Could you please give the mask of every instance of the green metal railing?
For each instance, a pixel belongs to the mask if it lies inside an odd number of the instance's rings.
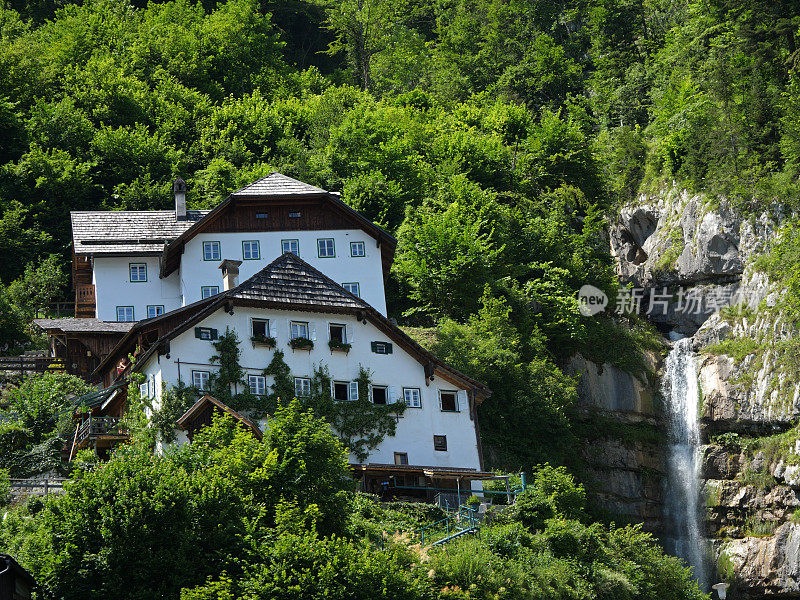
[[[456,511],[442,519],[413,531],[413,535],[417,537],[422,545],[439,545],[459,536],[477,531],[480,525],[480,520],[477,509],[467,505],[460,505]]]

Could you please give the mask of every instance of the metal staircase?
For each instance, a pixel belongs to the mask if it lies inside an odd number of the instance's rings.
[[[423,546],[427,545],[432,547],[444,544],[464,536],[479,533],[481,520],[477,510],[466,504],[462,504],[443,519],[415,530],[413,532]]]

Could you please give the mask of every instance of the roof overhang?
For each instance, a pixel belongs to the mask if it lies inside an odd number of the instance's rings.
[[[246,427],[259,440],[263,439],[263,434],[256,424],[212,396],[207,394],[202,397],[179,418],[176,423],[180,429],[188,430],[191,420],[211,405],[225,414],[229,415]]]
[[[366,464],[351,464],[350,467],[356,473],[389,475],[396,474],[409,474],[422,475],[426,477],[433,478],[461,479],[466,480],[489,480],[498,478],[495,473],[488,471],[480,471],[475,469],[463,468],[429,466],[419,465],[402,465],[375,463],[368,463]]]

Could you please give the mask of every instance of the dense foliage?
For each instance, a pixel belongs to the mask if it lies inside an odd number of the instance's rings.
[[[62,448],[71,440],[75,430],[73,416],[78,397],[91,390],[86,383],[77,377],[59,373],[47,374],[29,376],[22,384],[7,389],[0,405],[0,469],[7,469],[13,477],[24,477],[50,471],[62,470],[61,456]]]
[[[381,503],[369,496],[355,494],[343,447],[327,427],[296,401],[278,410],[262,443],[226,415],[198,433],[193,443],[157,455],[141,442],[119,448],[110,461],[76,472],[63,495],[32,499],[10,510],[0,523],[0,550],[11,551],[37,578],[48,597],[210,600],[327,598],[357,600],[378,598],[459,599],[622,600],[700,600],[704,598],[677,559],[665,556],[648,535],[633,527],[612,530],[584,522],[584,491],[563,468],[543,467],[531,477],[531,486],[515,505],[490,513],[479,538],[460,540],[442,548],[422,550],[412,531],[442,518],[441,509],[423,504]]]

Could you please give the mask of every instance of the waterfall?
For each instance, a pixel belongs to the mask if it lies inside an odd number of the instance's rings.
[[[661,387],[669,420],[668,474],[665,501],[665,525],[667,549],[693,567],[695,576],[704,591],[708,589],[705,546],[703,538],[703,519],[704,503],[701,503],[700,468],[699,394],[695,356],[691,349],[691,339],[678,340],[666,359],[664,378]]]

